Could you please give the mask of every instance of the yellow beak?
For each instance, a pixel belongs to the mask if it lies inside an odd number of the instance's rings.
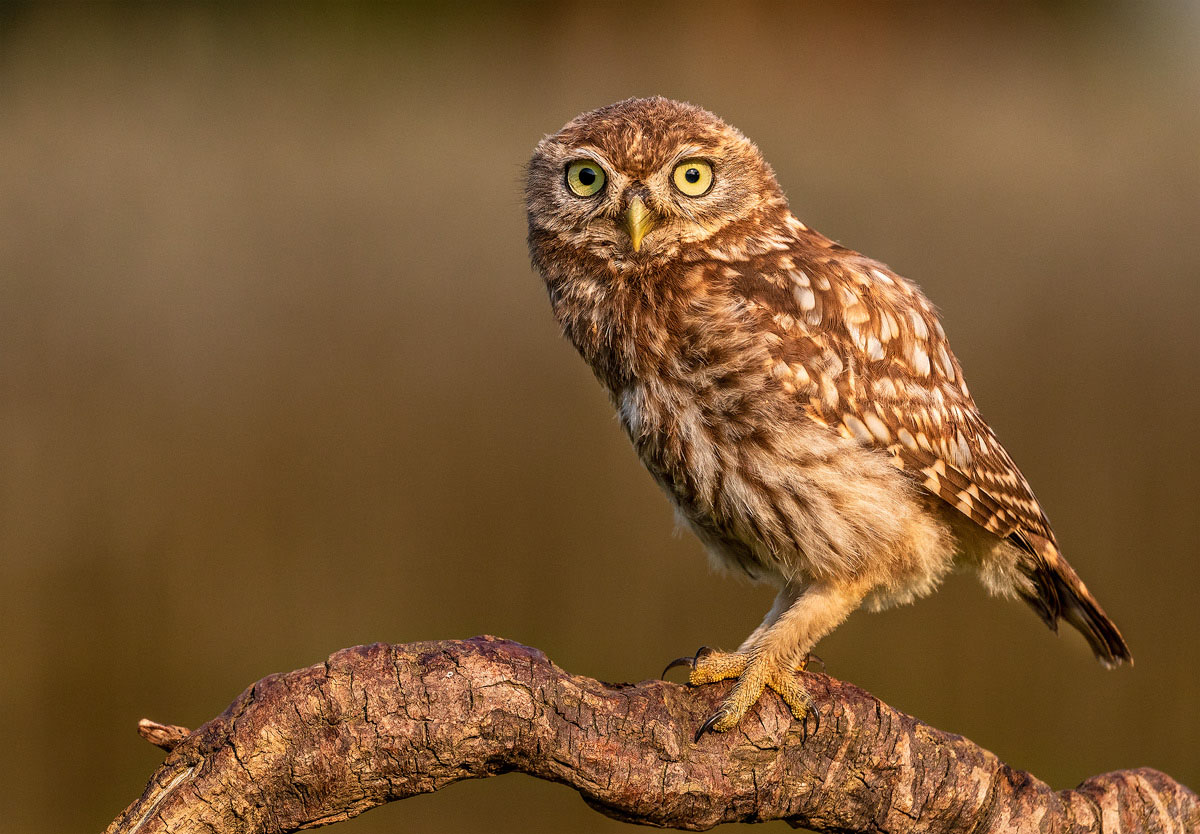
[[[640,197],[635,197],[629,205],[625,213],[625,221],[632,247],[635,252],[640,250],[641,243],[644,237],[655,226],[655,219],[651,214]]]

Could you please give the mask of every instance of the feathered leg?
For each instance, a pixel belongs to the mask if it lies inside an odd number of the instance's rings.
[[[811,705],[811,700],[796,675],[811,648],[861,604],[867,589],[863,587],[823,583],[816,583],[801,591],[795,586],[784,586],[766,619],[737,652],[700,654],[695,659],[689,682],[694,686],[737,677],[733,690],[717,711],[701,728],[698,736],[708,729],[722,733],[736,726],[751,706],[757,702],[767,687],[779,694],[797,719],[804,719]]]

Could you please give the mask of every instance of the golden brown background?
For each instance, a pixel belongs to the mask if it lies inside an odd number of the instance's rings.
[[[354,644],[499,634],[538,646],[568,670],[611,680],[642,680],[702,643],[732,647],[760,620],[772,592],[710,573],[694,539],[674,536],[669,508],[638,464],[591,375],[559,336],[523,245],[522,166],[537,139],[579,112],[634,94],[658,93],[702,103],[756,138],[805,222],[917,279],[940,307],[979,404],[1039,492],[1071,560],[1129,637],[1137,667],[1106,673],[1072,632],[1057,639],[1022,605],[989,600],[973,578],[955,576],[934,599],[879,615],[858,614],[819,647],[831,672],[940,727],[964,734],[1061,788],[1108,769],[1151,764],[1200,789],[1200,455],[1197,323],[1200,306],[1200,16],[1195,3],[977,5],[518,5],[433,11],[380,5],[274,9],[5,5],[0,13],[0,597],[3,831],[98,831],[139,793],[161,755],[132,732],[139,716],[194,726],[218,713],[249,682]],[[566,789],[511,775],[392,805],[341,826],[344,832],[616,831]]]

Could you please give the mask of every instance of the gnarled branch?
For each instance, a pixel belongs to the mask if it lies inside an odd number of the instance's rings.
[[[138,728],[144,736],[170,752],[140,797],[108,829],[108,834],[288,832],[344,820],[382,803],[434,791],[459,780],[515,771],[570,785],[598,811],[625,821],[696,830],[731,821],[758,822],[775,819],[825,832],[906,832],[1195,832],[1200,829],[1200,798],[1170,777],[1148,768],[1097,775],[1073,790],[1054,791],[1027,773],[1014,770],[969,740],[928,726],[850,684],[807,672],[804,680],[820,711],[820,724],[807,735],[775,697],[764,697],[735,731],[692,741],[693,732],[727,692],[728,684],[692,689],[658,680],[618,686],[567,674],[535,649],[487,636],[471,640],[364,646],[338,651],[323,664],[265,678],[244,691],[223,714],[193,732],[147,721]]]

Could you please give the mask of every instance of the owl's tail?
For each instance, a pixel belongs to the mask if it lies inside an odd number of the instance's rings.
[[[1051,628],[1056,631],[1058,619],[1065,619],[1085,637],[1096,656],[1108,668],[1124,662],[1133,663],[1128,646],[1119,630],[1088,590],[1082,581],[1052,543],[1045,540],[1037,540],[1035,545],[1038,552],[1021,561],[1020,569],[1034,584],[1033,593],[1021,595]]]

